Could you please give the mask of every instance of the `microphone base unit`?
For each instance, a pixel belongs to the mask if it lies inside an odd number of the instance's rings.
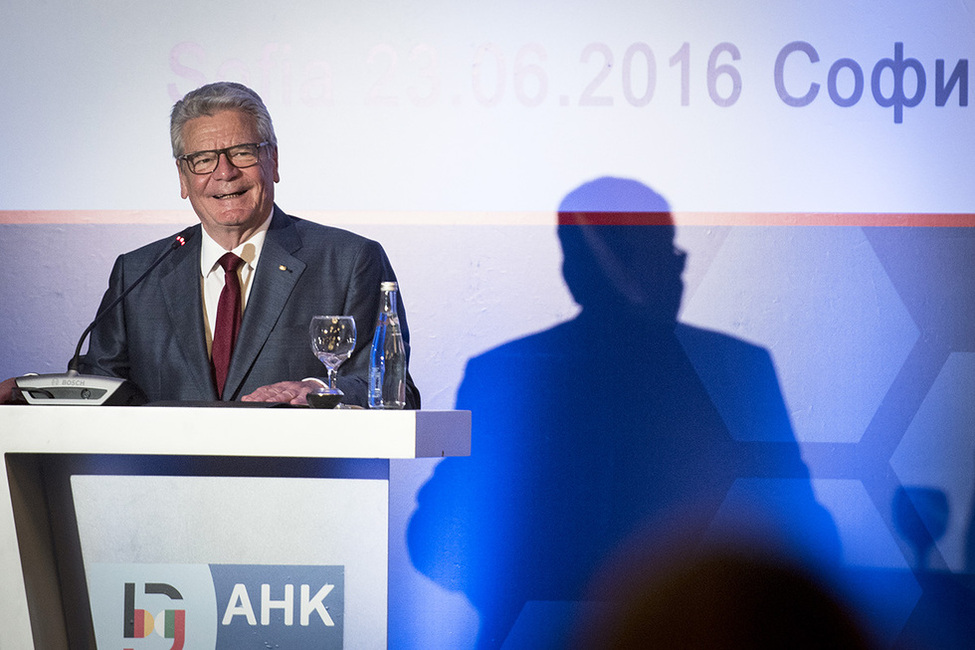
[[[117,406],[135,406],[145,404],[148,400],[142,391],[133,383],[120,378],[95,375],[85,375],[70,372],[66,373],[28,375],[16,378],[15,383],[21,394],[28,404],[50,405]]]

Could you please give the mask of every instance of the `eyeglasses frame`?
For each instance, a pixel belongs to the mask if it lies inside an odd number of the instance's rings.
[[[261,149],[270,144],[269,140],[258,143],[244,143],[221,149],[215,150],[201,150],[181,155],[176,158],[176,160],[185,163],[186,169],[191,173],[198,175],[203,175],[212,174],[219,165],[219,160],[221,155],[226,156],[229,164],[239,169],[243,169],[251,167],[258,164]],[[257,158],[254,163],[242,166],[235,164],[229,155],[231,150],[241,147],[248,147],[250,146],[258,147]],[[193,169],[188,158],[204,153],[213,154],[215,158],[216,162],[213,169],[207,172],[198,172]]]

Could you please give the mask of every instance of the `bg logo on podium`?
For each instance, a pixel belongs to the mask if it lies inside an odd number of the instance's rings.
[[[135,597],[136,583],[126,582],[124,586],[124,611],[123,626],[125,639],[144,638],[155,631],[162,637],[173,640],[171,650],[182,650],[185,642],[185,617],[186,611],[182,609],[165,609],[154,616],[145,610],[135,608]],[[145,595],[160,594],[168,596],[171,600],[182,601],[182,595],[171,585],[160,583],[146,583],[144,589]]]
[[[344,635],[344,566],[254,565],[181,565],[95,564],[89,568],[88,582],[97,647],[124,650],[172,650],[195,649],[234,650],[244,647],[291,647],[342,648]]]

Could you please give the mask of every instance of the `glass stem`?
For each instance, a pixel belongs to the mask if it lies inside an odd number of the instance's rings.
[[[329,389],[333,391],[337,389],[336,383],[337,369],[329,367],[327,368],[328,376],[328,381]]]

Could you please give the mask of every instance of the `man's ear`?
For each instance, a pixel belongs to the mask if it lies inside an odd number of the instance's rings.
[[[273,151],[273,179],[275,183],[278,183],[280,180],[278,169],[278,150],[276,146],[274,146]]]

